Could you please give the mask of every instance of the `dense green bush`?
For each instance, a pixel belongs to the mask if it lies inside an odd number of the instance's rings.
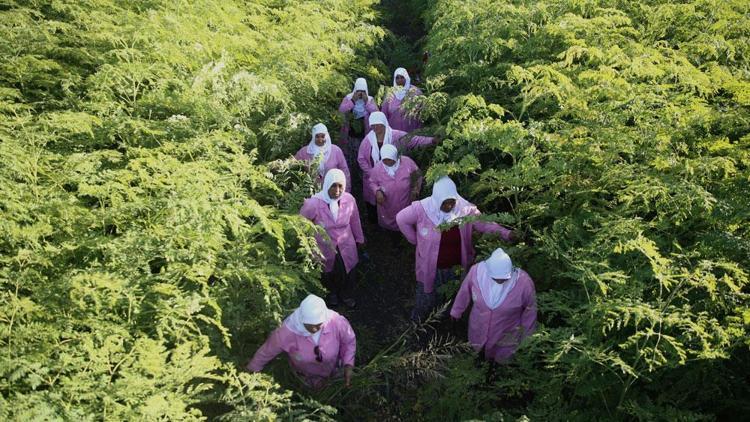
[[[240,373],[235,369],[304,292],[318,289],[315,265],[310,260],[311,226],[294,215],[300,201],[312,188],[310,180],[294,162],[261,162],[288,154],[308,138],[310,121],[333,117],[338,93],[349,90],[354,70],[379,74],[360,54],[380,40],[384,32],[373,24],[372,1],[137,1],[93,0],[85,1],[13,1],[0,6],[0,345],[0,418],[4,420],[59,419],[69,420],[198,419],[204,414],[239,420],[330,415],[334,409],[293,398],[264,376]]]
[[[512,255],[537,281],[541,328],[496,386],[500,401],[525,397],[501,407],[510,415],[524,414],[543,420],[560,418],[585,420],[619,418],[674,420],[735,415],[750,409],[746,374],[749,369],[747,330],[750,319],[747,290],[750,255],[750,7],[745,1],[646,2],[549,0],[511,2],[439,0],[426,13],[431,95],[423,112],[445,125],[449,139],[438,149],[428,175],[452,174],[482,209],[512,217],[517,228],[532,233],[537,243],[513,248]]]
[[[409,25],[405,39],[387,35],[376,23],[375,0],[284,1],[10,1],[0,6],[0,395],[2,420],[197,419],[220,416],[223,420],[330,419],[336,414],[349,419],[443,419],[690,420],[728,418],[749,411],[748,273],[750,261],[750,6],[741,1],[632,2],[615,0],[471,1],[452,0],[389,2],[391,25]],[[352,390],[335,385],[311,398],[283,390],[268,375],[250,375],[237,369],[305,291],[318,291],[317,269],[311,260],[311,225],[295,216],[302,199],[313,191],[311,179],[294,161],[282,159],[306,141],[311,122],[325,120],[335,135],[336,106],[356,75],[368,76],[374,94],[396,64],[417,62],[403,42],[420,36],[414,20],[424,10],[425,48],[431,52],[425,98],[418,105],[431,133],[447,134],[440,148],[415,152],[430,178],[448,172],[480,208],[536,239],[511,248],[511,255],[537,280],[541,327],[512,363],[498,368],[494,383],[485,383],[485,370],[456,338],[410,328],[358,368]],[[498,245],[491,237],[479,242],[480,255]]]

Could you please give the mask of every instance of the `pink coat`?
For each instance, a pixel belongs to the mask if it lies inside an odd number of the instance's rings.
[[[365,201],[373,205],[376,205],[374,191],[370,188],[369,181],[369,173],[374,167],[371,156],[372,146],[369,140],[370,136],[376,136],[371,130],[363,140],[360,146],[357,160],[363,173],[363,196]],[[434,142],[434,138],[423,136],[415,136],[407,143],[402,141],[404,137],[407,133],[403,131],[392,129],[392,142],[399,150],[410,149],[420,146],[425,146],[430,145]]]
[[[434,281],[437,271],[437,261],[442,233],[436,227],[426,213],[420,201],[416,201],[398,213],[396,217],[399,229],[410,243],[416,245],[416,281],[423,283],[425,293],[432,293]],[[469,222],[460,226],[461,248],[461,261],[465,270],[474,262],[475,254],[472,242],[472,235],[474,230],[486,233],[499,233],[504,240],[510,241],[511,230],[495,223],[479,222]],[[480,215],[479,210],[471,203],[463,211],[463,215]]]
[[[470,316],[468,330],[469,341],[474,349],[478,351],[485,347],[485,356],[498,362],[506,360],[514,353],[522,340],[533,333],[536,327],[537,311],[535,296],[535,289],[533,281],[525,271],[519,269],[519,274],[516,284],[501,304],[493,310],[487,307],[480,290],[477,278],[477,265],[474,265],[464,280],[457,295],[450,313],[453,318],[459,319],[471,301],[473,305]]]
[[[368,100],[365,106],[364,127],[364,133],[366,134],[370,132],[369,119],[370,114],[379,110],[377,105],[372,97],[368,97]],[[349,95],[348,95],[343,98],[339,108],[339,112],[344,113],[351,112],[354,107],[354,104]],[[349,127],[347,123],[345,122],[341,129],[341,138],[342,142],[348,140]]]
[[[408,132],[421,128],[422,126],[421,122],[417,119],[413,119],[405,116],[405,113],[400,108],[403,101],[398,99],[394,95],[389,94],[381,106],[381,111],[385,114],[392,129],[395,129]],[[420,89],[413,86],[411,90],[404,99],[405,100],[410,97],[423,95]]]
[[[330,154],[324,165],[324,170],[323,174],[327,173],[327,171],[334,168],[342,170],[346,177],[346,191],[351,193],[351,178],[349,168],[341,148],[336,145],[331,145],[331,149]],[[314,157],[307,151],[307,146],[303,146],[294,156],[294,158],[304,161],[312,161]],[[322,186],[323,176],[318,173],[318,180]]]
[[[381,160],[370,172],[369,182],[370,190],[374,192],[382,190],[385,196],[385,200],[383,204],[377,204],[378,220],[380,226],[395,231],[399,230],[396,220],[396,215],[411,203],[411,174],[419,169],[415,162],[410,158],[406,156],[401,156],[399,167],[394,177],[389,176]],[[421,187],[422,180],[421,176],[417,183]]]
[[[324,271],[329,272],[333,271],[337,247],[344,262],[347,273],[351,271],[358,263],[358,253],[356,243],[365,243],[359,213],[355,199],[351,194],[344,192],[339,201],[339,208],[338,219],[334,221],[328,205],[324,200],[314,197],[306,199],[301,209],[300,214],[314,223],[324,228],[328,235],[328,239],[319,234],[315,236],[324,260]]]
[[[334,311],[329,310],[333,316],[321,327],[321,333],[318,344],[322,357],[322,362],[318,362],[314,351],[315,345],[311,337],[297,334],[292,331],[284,324],[277,328],[257,351],[246,367],[250,372],[259,372],[272,360],[283,351],[287,353],[290,366],[304,377],[309,386],[320,387],[325,380],[333,375],[337,369],[343,366],[353,366],[356,349],[356,337],[347,319]]]

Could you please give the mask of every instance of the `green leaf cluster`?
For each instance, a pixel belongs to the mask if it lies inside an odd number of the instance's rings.
[[[244,374],[238,369],[304,292],[319,290],[312,225],[296,215],[300,199],[312,190],[312,180],[295,160],[265,161],[286,155],[307,140],[312,119],[329,121],[335,96],[350,89],[352,72],[367,67],[361,55],[384,35],[373,23],[372,1],[227,1],[95,0],[73,1],[17,0],[0,6],[0,315],[0,420],[198,420],[221,415],[228,420],[272,420],[278,417],[328,419],[336,410],[293,397],[265,376]]]
[[[540,328],[506,375],[526,393],[510,407],[516,415],[526,414],[542,419],[604,419],[691,420],[738,415],[748,410],[747,385],[738,374],[748,371],[748,274],[750,267],[750,105],[747,100],[750,77],[750,5],[743,1],[634,2],[613,0],[473,1],[441,0],[428,5],[426,48],[431,52],[429,116],[446,127],[446,140],[437,150],[427,177],[451,174],[465,193],[487,213],[506,212],[516,220],[514,228],[535,238],[535,245],[522,244],[510,250],[517,263],[531,273],[539,289]],[[499,394],[513,397],[506,382]],[[497,245],[485,241],[483,252]]]

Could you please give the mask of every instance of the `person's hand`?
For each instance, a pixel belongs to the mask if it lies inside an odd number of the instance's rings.
[[[438,135],[437,135],[433,137],[433,145],[437,145],[441,143],[443,139],[442,140],[442,136]]]
[[[376,201],[378,205],[382,205],[383,204],[385,200],[385,196],[383,192],[379,190],[377,191],[376,192]]]
[[[347,387],[351,387],[351,381],[353,369],[352,366],[345,366],[344,368],[344,372],[345,386]]]
[[[410,199],[411,201],[415,201],[417,200],[419,195],[419,191],[417,190],[412,190],[410,193]]]
[[[509,239],[510,243],[515,244],[519,242],[522,238],[520,234],[516,231],[515,230],[511,231],[509,235]]]

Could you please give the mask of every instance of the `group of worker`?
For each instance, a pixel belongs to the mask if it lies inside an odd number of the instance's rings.
[[[453,302],[449,315],[458,321],[469,305],[473,304],[469,320],[469,342],[476,351],[492,362],[505,363],[514,353],[523,339],[534,332],[537,314],[534,283],[526,272],[514,266],[510,257],[499,247],[487,259],[474,265],[475,253],[472,240],[473,232],[495,233],[508,242],[515,242],[517,236],[510,230],[498,224],[465,217],[481,215],[476,206],[459,195],[455,183],[447,176],[440,177],[433,185],[431,195],[418,201],[423,179],[417,164],[402,153],[411,149],[438,143],[439,137],[405,136],[410,132],[421,127],[421,122],[403,105],[423,93],[411,84],[408,72],[401,67],[394,72],[393,82],[379,110],[363,78],[356,79],[353,91],[345,96],[339,108],[344,117],[340,143],[346,147],[346,153],[332,141],[325,124],[313,126],[311,141],[294,155],[298,159],[317,164],[321,190],[303,202],[300,214],[322,228],[327,235],[316,235],[323,265],[322,283],[329,292],[325,299],[310,294],[257,351],[246,367],[249,371],[258,372],[279,353],[286,352],[294,372],[311,388],[320,388],[331,378],[343,376],[346,385],[350,385],[356,348],[355,334],[347,319],[330,308],[343,304],[349,308],[357,306],[353,293],[357,263],[365,242],[357,200],[352,194],[352,177],[362,180],[362,196],[368,218],[385,230],[399,233],[416,247],[416,282],[415,303],[410,318],[416,322],[423,321],[437,305],[439,286],[458,278],[455,267],[460,266],[466,275]]]

